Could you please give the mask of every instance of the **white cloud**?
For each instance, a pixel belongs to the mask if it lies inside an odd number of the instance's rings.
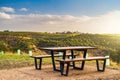
[[[1,7],[0,10],[3,12],[11,12],[12,13],[16,11],[12,8],[10,7],[9,7]]]
[[[20,11],[28,11],[28,9],[26,8],[21,8]]]
[[[114,11],[112,11],[103,15],[98,16],[94,17],[84,15],[82,16],[77,17],[69,15],[43,15],[37,14],[21,15],[15,15],[13,14],[9,15],[4,13],[0,13],[0,30],[4,30],[9,29],[15,31],[13,30],[18,31],[40,31],[51,32],[68,31],[76,31],[92,33],[120,33],[120,21],[119,23],[120,19],[120,11],[118,10]],[[5,19],[9,19],[10,20],[5,20]]]
[[[10,15],[3,12],[0,12],[0,19],[11,19],[11,16]]]

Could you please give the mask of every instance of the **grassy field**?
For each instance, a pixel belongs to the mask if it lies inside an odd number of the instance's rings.
[[[34,64],[34,59],[30,57],[30,56],[26,54],[22,55],[14,54],[3,54],[5,55],[0,54],[0,69],[8,69],[22,67],[33,66]],[[51,62],[50,58],[47,58],[43,59],[43,64],[50,64]]]
[[[0,69],[9,69],[23,67],[34,66],[34,59],[32,58],[27,54],[20,54],[22,55],[14,54],[0,54]],[[52,64],[51,60],[52,62],[51,58],[43,58],[43,62],[42,63],[43,65]],[[111,61],[111,66],[109,67],[114,68],[120,68],[120,67],[116,65],[117,64]],[[88,62],[90,61],[87,62],[85,63],[90,65],[91,64],[92,66],[92,62],[95,66],[95,61],[90,62],[92,61]]]

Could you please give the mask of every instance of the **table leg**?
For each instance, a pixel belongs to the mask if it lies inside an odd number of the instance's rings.
[[[41,70],[42,62],[42,58],[38,59],[40,60],[39,66],[38,67],[37,58],[34,58],[35,64],[35,69],[37,70]]]
[[[71,53],[72,59],[75,58],[73,50],[71,50]],[[75,67],[75,62],[72,62],[73,68]]]
[[[56,69],[54,58],[54,54],[52,50],[51,53],[51,55],[53,67],[54,72]]]
[[[65,59],[66,55],[66,51],[63,51],[63,59]]]
[[[66,50],[61,52],[63,52],[63,57],[61,58],[65,59],[66,57]],[[63,70],[64,68],[64,63],[63,65]],[[61,70],[61,69],[60,68],[60,70]]]
[[[55,52],[51,51],[51,55],[53,67],[54,72],[55,71],[61,71],[57,69],[56,68],[54,57],[54,53]]]
[[[34,58],[35,66],[36,69],[38,69],[37,64],[37,60],[38,59]]]
[[[54,72],[55,71],[59,71],[60,73],[61,69],[59,70],[60,69],[56,69],[56,67],[54,57],[54,51],[51,51],[51,55],[53,67]],[[65,59],[66,57],[66,50],[61,52],[63,52],[63,57],[61,58]],[[64,69],[64,65],[63,63],[63,67]]]
[[[85,61],[82,61],[81,70],[85,69],[84,68]],[[87,50],[84,50],[84,53],[83,58],[86,58],[87,52]]]

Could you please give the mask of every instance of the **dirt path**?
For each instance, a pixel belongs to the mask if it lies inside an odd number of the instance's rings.
[[[59,72],[55,72],[52,70],[52,66],[47,65],[45,66],[45,65],[41,67],[43,67],[42,70],[35,70],[33,65],[33,67],[29,67],[19,68],[7,70],[0,70],[0,80],[120,80],[120,72],[119,70],[109,69],[111,68],[106,68],[106,71],[104,72],[98,72],[96,71],[96,67],[94,66],[95,67],[91,66],[85,66],[85,69],[82,71],[74,70],[73,71],[71,67],[70,70],[68,77],[67,75],[67,77],[65,76],[61,76]]]

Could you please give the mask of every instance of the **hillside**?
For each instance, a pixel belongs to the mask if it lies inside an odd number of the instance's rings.
[[[26,53],[29,51],[27,50],[32,50],[33,52],[35,51],[39,51],[38,47],[53,46],[94,46],[98,48],[98,53],[100,53],[104,52],[106,56],[107,55],[110,54],[111,57],[114,62],[115,60],[118,64],[120,61],[120,57],[119,59],[120,51],[119,47],[120,45],[120,35],[118,34],[91,34],[75,32],[71,33],[73,32],[69,32],[63,33],[65,32],[59,33],[49,33],[33,32],[0,32],[0,51],[9,52],[15,52],[19,49]]]

